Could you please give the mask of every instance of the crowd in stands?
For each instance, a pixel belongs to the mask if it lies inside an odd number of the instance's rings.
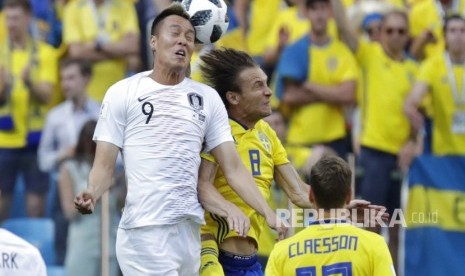
[[[356,196],[387,207],[389,212],[401,207],[401,186],[413,158],[422,153],[437,155],[465,155],[465,0],[230,0],[228,11],[231,20],[228,31],[215,45],[198,45],[191,61],[191,78],[203,82],[199,69],[200,57],[214,47],[227,47],[247,52],[259,63],[267,74],[273,93],[273,114],[266,119],[275,130],[286,149],[291,161],[305,180],[309,180],[311,167],[319,157],[330,152],[344,158],[356,156]],[[73,208],[73,198],[86,184],[95,148],[92,135],[105,93],[111,85],[127,76],[151,68],[152,54],[148,47],[149,27],[155,16],[173,1],[169,0],[0,0],[0,191],[0,223],[13,217],[18,186],[23,186],[26,217],[50,217],[55,223],[56,265],[64,265],[69,275],[100,275],[100,216],[80,216]],[[110,195],[111,226],[109,236],[113,245],[124,191],[123,175],[115,175],[115,186]],[[398,264],[399,227],[389,228],[389,245],[394,263]],[[265,256],[273,249],[274,239],[271,232],[261,236],[260,253]],[[274,192],[269,200],[275,206],[287,207],[278,188],[273,187]],[[117,265],[114,250],[110,252],[111,275],[117,275]]]

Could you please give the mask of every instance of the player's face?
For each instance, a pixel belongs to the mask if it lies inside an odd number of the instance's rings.
[[[308,10],[308,17],[311,23],[313,33],[322,34],[326,33],[328,19],[330,15],[330,7],[328,3],[322,2],[315,2]]]
[[[9,35],[13,38],[17,37],[21,35],[27,34],[30,21],[30,15],[26,12],[20,7],[7,7],[4,11],[6,20],[6,24]]]
[[[408,24],[404,18],[400,15],[396,14],[390,14],[385,20],[381,27],[381,43],[390,50],[395,52],[402,51],[406,46],[408,42],[409,37],[409,33]]]
[[[189,66],[192,54],[194,49],[195,33],[193,26],[188,20],[182,17],[174,15],[171,15],[164,19],[160,26],[158,34],[154,35],[151,42],[155,52],[155,56],[159,63],[164,66],[175,69],[184,69]]]
[[[446,30],[445,37],[446,43],[449,51],[456,52],[461,52],[465,51],[465,22],[462,20],[457,20],[459,19],[455,20],[452,20],[448,22]]]
[[[68,99],[74,99],[85,93],[85,90],[88,83],[88,78],[83,76],[80,71],[79,66],[74,64],[62,68],[60,73],[61,79],[61,85],[64,95]]]
[[[242,111],[242,114],[246,115],[253,120],[258,120],[270,115],[271,113],[270,98],[272,94],[270,89],[267,84],[267,76],[260,67],[251,67],[242,71],[239,76],[239,83],[241,90],[238,108]]]

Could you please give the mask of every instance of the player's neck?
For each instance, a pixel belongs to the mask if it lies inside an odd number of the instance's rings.
[[[14,49],[25,49],[27,46],[29,34],[19,34],[15,36],[11,36],[11,40],[12,46]]]
[[[229,110],[228,111],[228,116],[235,121],[241,124],[242,125],[247,127],[247,129],[251,129],[255,127],[255,125],[257,122],[257,120],[254,120],[243,114],[242,112],[231,109]]]
[[[185,76],[185,72],[184,70],[178,71],[159,69],[154,69],[150,76],[153,80],[160,84],[165,85],[176,85],[180,83],[184,80]],[[155,68],[157,68],[156,65]]]
[[[311,43],[318,46],[323,46],[327,44],[330,40],[330,39],[326,32],[322,33],[311,32],[311,36],[310,34],[311,39]]]
[[[463,64],[465,61],[465,52],[462,50],[454,52],[453,51],[449,51],[449,55],[452,63],[457,64]]]

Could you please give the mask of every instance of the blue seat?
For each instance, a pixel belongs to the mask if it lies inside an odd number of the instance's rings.
[[[4,221],[2,227],[21,237],[30,243],[38,248],[47,266],[48,265],[55,265],[55,249],[54,244],[55,230],[55,226],[53,220],[46,218],[11,218]]]
[[[64,266],[47,266],[47,275],[50,276],[66,276],[66,272]]]

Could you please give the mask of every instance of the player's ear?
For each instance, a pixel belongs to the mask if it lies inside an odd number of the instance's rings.
[[[153,35],[151,35],[150,42],[150,46],[152,51],[155,52],[157,41],[157,39],[158,41],[157,36]]]
[[[350,188],[349,192],[346,197],[346,201],[345,204],[348,205],[349,205],[349,204],[352,199],[352,188]]]
[[[239,102],[239,93],[230,91],[226,92],[226,98],[231,105],[237,105]]]

